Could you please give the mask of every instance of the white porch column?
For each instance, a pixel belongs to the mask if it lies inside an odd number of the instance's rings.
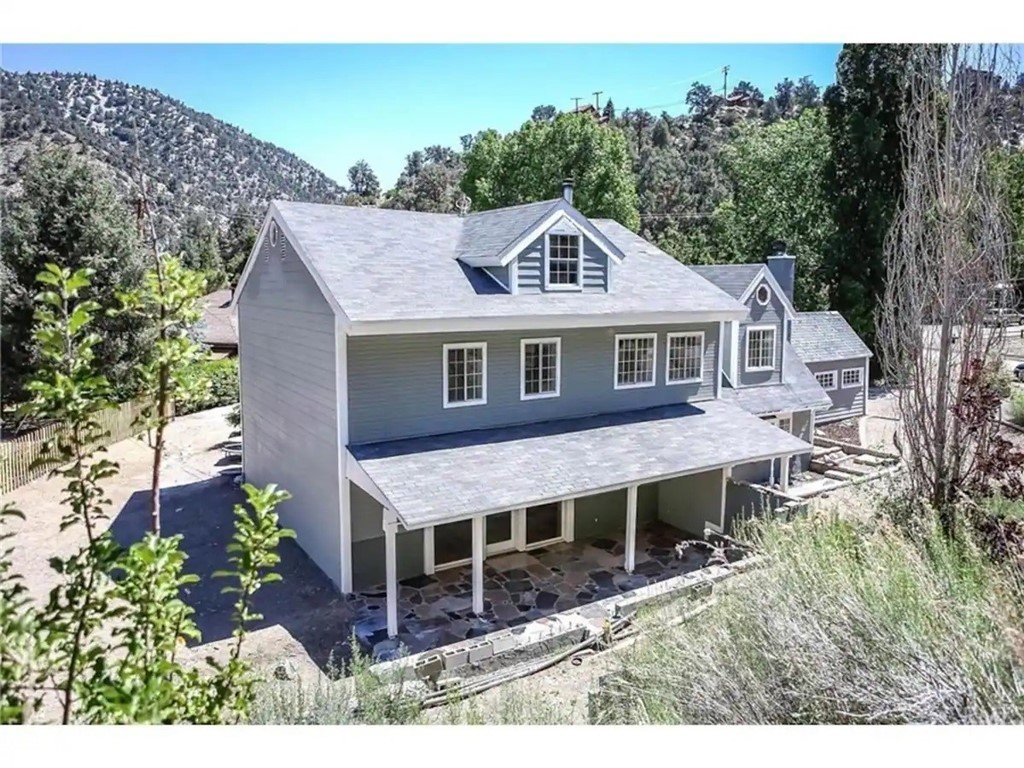
[[[637,517],[637,507],[638,485],[632,485],[627,487],[627,510],[624,564],[625,570],[629,573],[633,572],[635,565],[635,560]]]
[[[732,475],[733,467],[725,467],[723,471],[721,505],[720,519],[719,524],[719,533],[725,533],[725,518],[727,502],[727,496],[728,482]]]
[[[435,571],[434,538],[434,526],[429,526],[423,529],[423,545],[424,573],[427,575],[433,575]]]
[[[474,613],[481,614],[484,610],[483,579],[484,573],[485,538],[485,519],[483,515],[472,518],[472,572],[473,606]]]
[[[386,589],[387,615],[387,622],[388,636],[392,638],[398,635],[398,595],[397,572],[396,543],[397,521],[384,521],[385,541]]]
[[[562,529],[563,537],[566,542],[574,542],[575,499],[567,499],[562,502]]]
[[[791,457],[785,456],[780,459],[780,487],[783,492],[787,491],[789,487],[789,480]]]

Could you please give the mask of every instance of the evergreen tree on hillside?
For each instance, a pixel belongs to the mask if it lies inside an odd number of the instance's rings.
[[[220,249],[227,281],[230,286],[235,286],[258,237],[259,222],[256,211],[250,206],[244,204],[236,207],[229,220],[227,228],[220,240]]]
[[[869,345],[873,345],[875,330],[875,311],[885,280],[883,248],[902,189],[902,154],[899,121],[905,101],[906,80],[912,47],[908,45],[857,45],[844,45],[837,61],[837,82],[827,89],[824,96],[830,144],[830,160],[826,169],[825,182],[836,230],[823,262],[823,268],[831,289],[830,307],[841,312]]]
[[[380,194],[380,185],[376,175],[368,163],[360,158],[348,171],[348,176],[351,193],[370,201],[376,201]]]
[[[95,272],[83,299],[94,299],[104,306],[116,306],[115,292],[136,289],[141,283],[145,265],[136,221],[129,205],[117,196],[110,184],[82,159],[64,148],[36,154],[25,169],[20,196],[8,199],[9,211],[0,224],[0,253],[3,261],[2,310],[2,332],[0,336],[0,355],[3,361],[2,396],[4,404],[14,404],[24,399],[24,386],[36,370],[39,361],[37,344],[33,339],[33,299],[37,291],[36,278],[48,261],[72,271],[87,267]],[[123,315],[117,317],[97,316],[94,329],[103,337],[96,349],[99,371],[129,392],[134,367],[143,357],[151,336],[151,329],[142,322]]]

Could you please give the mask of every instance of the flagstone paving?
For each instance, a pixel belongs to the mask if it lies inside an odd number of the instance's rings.
[[[463,566],[399,581],[399,642],[412,654],[522,624],[623,593],[704,567],[707,556],[690,548],[682,559],[676,557],[675,544],[687,537],[674,527],[658,522],[638,530],[634,574],[627,574],[623,568],[624,535],[557,544],[527,552],[516,552],[488,558],[484,565],[484,613],[478,616],[472,612],[472,567]],[[386,640],[386,588],[382,586],[353,596],[354,628],[357,637],[368,651]]]

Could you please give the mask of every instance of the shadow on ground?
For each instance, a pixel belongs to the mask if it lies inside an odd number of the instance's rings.
[[[226,548],[233,533],[233,505],[244,501],[244,493],[235,485],[232,477],[224,475],[202,481],[163,489],[161,493],[161,528],[165,535],[183,535],[182,547],[188,556],[186,570],[199,576],[201,581],[185,590],[182,598],[195,609],[195,619],[202,634],[202,645],[231,637],[233,595],[220,593],[229,580],[212,578],[214,571],[228,567]],[[324,670],[333,656],[335,663],[349,657],[350,612],[345,598],[305,554],[293,540],[285,540],[279,550],[282,561],[278,569],[284,580],[265,586],[256,596],[254,608],[265,617],[252,625],[251,629],[280,625],[303,647],[313,662]],[[149,525],[149,492],[134,492],[113,522],[111,532],[123,546],[142,538]]]

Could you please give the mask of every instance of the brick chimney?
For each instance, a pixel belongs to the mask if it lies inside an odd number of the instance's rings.
[[[794,297],[795,273],[795,256],[787,253],[785,241],[777,240],[772,243],[772,252],[767,259],[767,266],[772,275],[778,283],[792,304]]]

